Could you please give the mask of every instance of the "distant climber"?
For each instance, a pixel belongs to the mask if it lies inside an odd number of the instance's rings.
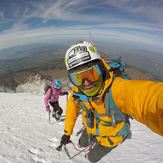
[[[45,89],[47,89],[45,93],[44,101],[46,109],[46,111],[51,112],[50,105],[53,107],[52,116],[57,120],[59,120],[61,116],[62,112],[63,114],[63,110],[60,106],[58,100],[59,100],[59,96],[68,95],[68,92],[62,92],[62,84],[60,80],[55,80]]]

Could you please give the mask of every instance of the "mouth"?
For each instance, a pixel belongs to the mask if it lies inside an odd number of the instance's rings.
[[[95,86],[94,84],[90,84],[92,85],[83,86],[83,89],[87,91],[91,91]]]

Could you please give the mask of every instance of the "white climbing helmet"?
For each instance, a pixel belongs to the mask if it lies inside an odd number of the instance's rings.
[[[70,70],[80,65],[82,65],[88,62],[90,62],[94,60],[101,60],[101,57],[93,43],[91,43],[87,41],[83,41],[81,42],[71,46],[67,51],[65,55],[65,63],[67,70]]]

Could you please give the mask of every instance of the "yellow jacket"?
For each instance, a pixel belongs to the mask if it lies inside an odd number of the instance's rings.
[[[116,104],[120,111],[127,114],[132,116],[133,117],[138,121],[144,124],[151,129],[151,130],[160,135],[163,136],[163,82],[157,82],[138,80],[125,80],[121,78],[116,78],[113,83],[112,88],[112,92],[113,98]]]
[[[104,114],[105,112],[104,102],[103,102],[102,98],[105,92],[109,87],[112,83],[112,93],[113,99],[115,103],[121,112],[130,115],[140,122],[146,125],[152,130],[158,134],[163,135],[163,82],[157,82],[138,80],[126,80],[118,77],[114,79],[113,84],[112,82],[114,74],[110,73],[110,78],[106,79],[104,83],[104,87],[103,90],[98,97],[102,100],[95,101],[90,98],[90,102],[83,102],[87,109],[91,110],[93,108],[96,113],[100,114]],[[97,137],[96,120],[94,117],[94,127],[90,129],[87,125],[85,115],[86,115],[86,111],[82,109],[82,119],[88,133],[95,135],[98,142],[102,145],[108,147],[113,147],[123,142],[124,137],[120,136],[119,133],[126,123],[123,121],[119,123],[114,126],[105,126],[101,120],[98,124],[99,134]],[[64,131],[66,135],[71,135],[79,112],[81,108],[79,101],[74,98],[73,95],[74,92],[78,92],[78,88],[74,86],[72,89],[70,96],[67,103],[66,116],[65,125],[65,129]],[[103,121],[111,122],[111,117],[107,116],[100,117]],[[103,61],[105,68],[109,70],[109,66]],[[109,140],[111,140],[111,144]]]

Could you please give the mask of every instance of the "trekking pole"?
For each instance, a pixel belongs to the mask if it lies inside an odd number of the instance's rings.
[[[68,93],[66,96],[66,103],[68,100]]]
[[[49,124],[51,122],[50,115],[50,111],[49,114]]]

